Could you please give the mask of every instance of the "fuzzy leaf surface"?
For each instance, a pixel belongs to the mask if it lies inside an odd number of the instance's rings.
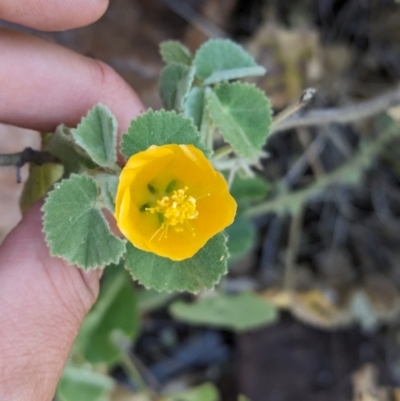
[[[112,213],[116,212],[115,211],[115,201],[117,190],[119,179],[119,177],[115,175],[105,174],[100,174],[95,177],[98,185],[100,189],[100,195],[105,207]]]
[[[184,321],[191,324],[211,326],[219,328],[230,329],[236,331],[247,331],[256,329],[276,321],[277,317],[277,313],[275,307],[267,301],[259,298],[255,294],[248,292],[237,295],[230,295],[220,294],[216,296],[204,298],[192,303],[187,303],[182,301],[178,301],[172,304],[170,308],[170,312],[174,318]]]
[[[200,47],[195,56],[193,63],[196,68],[196,76],[201,79],[204,80],[210,79],[213,75],[217,77],[219,73],[221,77],[229,75],[230,79],[243,77],[243,73],[239,73],[241,69],[259,67],[252,56],[245,51],[242,47],[228,39],[214,39],[206,42]],[[219,82],[214,77],[211,83]],[[235,78],[234,71],[239,74]]]
[[[207,101],[207,107],[213,122],[217,126],[225,140],[231,144],[236,153],[248,159],[255,160],[259,158],[262,147],[270,131],[271,119],[271,109],[269,100],[265,97],[264,93],[253,85],[237,82],[232,84],[224,83],[208,94]]]
[[[203,88],[193,87],[190,91],[186,100],[184,104],[184,110],[183,112],[185,117],[192,118],[193,122],[199,131],[201,126],[205,104],[205,92]]]
[[[222,232],[209,240],[205,246],[201,249],[191,258],[179,262],[158,256],[154,254],[136,249],[130,244],[127,245],[126,267],[131,273],[133,278],[147,288],[152,288],[159,291],[186,291],[194,293],[213,288],[219,281],[222,275],[226,274],[227,270],[227,260],[229,255],[226,245],[227,238]]]
[[[167,64],[173,63],[177,63],[185,65],[190,65],[192,60],[191,54],[188,48],[181,43],[177,41],[169,40],[171,41],[165,41],[160,44],[160,53],[164,62]]]
[[[116,119],[105,105],[98,104],[89,111],[86,117],[83,118],[77,128],[70,131],[77,144],[83,148],[96,164],[105,167],[112,167],[116,164],[117,158],[116,152],[117,136],[117,123]]]
[[[96,205],[97,195],[97,188],[93,179],[86,176],[73,175],[68,179],[64,180],[60,183],[55,184],[54,190],[50,192],[43,207],[44,214],[43,219],[45,236],[52,255],[61,257],[71,264],[75,264],[86,270],[98,267],[102,268],[111,263],[116,263],[125,251],[125,242],[112,234],[104,217]]]
[[[71,130],[64,125],[59,125],[54,134],[49,137],[46,143],[44,150],[48,150],[60,160],[64,166],[64,177],[68,177],[71,173],[79,173],[86,169],[92,169],[97,167],[95,163],[91,160],[89,156],[81,147],[76,144],[74,139],[71,134]]]
[[[134,288],[130,279],[129,274],[122,266],[110,265],[106,270],[103,279],[99,297],[93,308],[86,318],[82,326],[76,343],[77,347],[81,349],[86,359],[93,364],[103,363],[110,367],[114,366],[121,358],[122,351],[116,342],[115,334],[121,333],[127,341],[131,342],[137,334],[139,329],[139,316]]]
[[[205,85],[210,85],[222,82],[227,81],[238,79],[251,76],[263,76],[266,72],[265,68],[260,66],[251,67],[239,68],[229,70],[219,71],[214,73],[203,81]]]
[[[127,133],[122,136],[122,152],[127,159],[135,153],[148,149],[151,145],[155,145],[159,146],[167,144],[191,144],[202,150],[207,156],[209,152],[205,147],[201,140],[198,132],[191,119],[185,117],[172,111],[154,111],[150,110],[133,121],[130,126]]]
[[[168,110],[182,111],[184,107],[184,103],[188,95],[194,79],[194,69],[181,64],[172,63],[163,68],[160,76],[159,87],[160,96],[164,106]]]

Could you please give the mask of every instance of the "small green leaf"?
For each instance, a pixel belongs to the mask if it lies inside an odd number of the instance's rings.
[[[227,81],[238,79],[251,76],[263,76],[266,72],[265,68],[260,66],[252,67],[240,68],[222,71],[217,72],[213,74],[204,80],[204,85],[210,85],[222,82]]]
[[[253,85],[238,82],[230,84],[226,83],[222,84],[208,94],[207,101],[207,105],[211,118],[220,131],[226,141],[231,144],[235,152],[249,159],[254,160],[258,159],[263,145],[270,131],[271,119],[271,109],[269,100],[265,97],[264,93]]]
[[[169,110],[183,111],[184,103],[188,95],[194,79],[194,69],[184,65],[172,63],[163,68],[161,73],[159,83],[159,88],[160,96],[165,108]]]
[[[165,63],[169,64],[172,63],[177,63],[185,65],[190,65],[192,60],[190,59],[192,58],[189,49],[181,43],[177,41],[174,41],[165,41],[160,44],[160,53]]]
[[[263,178],[257,176],[252,178],[242,178],[236,175],[231,187],[230,191],[232,195],[238,203],[243,204],[248,204],[252,202],[256,202],[264,199],[271,190],[271,184]]]
[[[161,399],[160,401],[219,401],[220,399],[218,391],[215,385],[211,383],[205,383],[201,385],[178,393],[173,394]]]
[[[152,312],[160,308],[165,306],[172,298],[176,296],[176,293],[166,292],[161,292],[154,290],[143,289],[138,292],[138,308],[141,313],[147,313]]]
[[[133,278],[147,288],[153,288],[159,291],[188,291],[194,293],[213,288],[227,271],[227,263],[228,253],[226,245],[226,237],[222,232],[209,240],[205,246],[201,249],[191,258],[178,262],[158,256],[154,254],[136,249],[130,244],[127,245],[126,267],[131,273]]]
[[[180,301],[173,303],[170,308],[170,312],[175,318],[191,324],[210,326],[229,329],[237,331],[247,331],[256,329],[276,321],[277,317],[277,311],[273,305],[249,292],[238,295],[228,295],[220,294],[216,296],[204,298],[192,303],[187,303]]]
[[[72,136],[69,128],[64,125],[59,125],[56,130],[55,133],[48,138],[45,149],[49,151],[61,161],[64,166],[64,177],[68,177],[71,173],[79,173],[87,169],[93,169],[97,166],[90,158],[83,149],[76,144]]]
[[[201,125],[202,121],[205,104],[205,92],[203,88],[193,87],[190,91],[186,100],[184,104],[184,116],[192,119],[196,127],[200,130]]]
[[[247,219],[238,215],[235,220],[233,224],[226,228],[226,232],[228,235],[228,247],[230,255],[230,262],[234,262],[247,254],[254,247],[257,237],[257,233],[254,225]]]
[[[119,177],[115,175],[105,174],[99,174],[94,177],[100,189],[100,195],[104,205],[110,212],[114,214],[115,210],[115,200],[119,181]]]
[[[89,111],[86,117],[83,118],[77,128],[70,131],[77,144],[83,148],[96,164],[105,167],[112,167],[116,164],[117,158],[116,152],[117,130],[117,121],[108,108],[104,105],[98,104]]]
[[[202,143],[198,132],[192,121],[174,112],[158,111],[155,112],[151,110],[132,121],[127,133],[122,136],[122,152],[127,159],[135,153],[146,150],[153,145],[161,146],[167,144],[192,144],[201,150],[207,155],[209,153]]]
[[[240,46],[230,40],[224,39],[214,39],[206,42],[200,47],[195,56],[193,63],[196,68],[196,76],[203,80],[211,80],[213,84],[220,81],[216,80],[219,76],[221,81],[228,79],[243,78],[243,69],[249,68],[249,73],[259,70],[261,74],[261,68],[265,72],[263,68],[257,65],[253,57],[249,54]],[[251,68],[258,68],[258,70],[251,70]]]
[[[97,267],[101,268],[109,264],[118,262],[125,250],[125,242],[112,234],[105,219],[100,210],[96,207],[97,195],[97,188],[93,179],[86,176],[73,175],[69,178],[54,186],[54,190],[50,192],[43,207],[44,214],[43,219],[45,236],[52,255],[62,257],[71,264],[75,264],[86,270]]]
[[[244,395],[242,394],[241,393],[238,397],[238,401],[250,401],[250,399]]]
[[[93,364],[102,363],[106,364],[110,367],[114,366],[121,358],[123,350],[123,345],[118,345],[115,340],[115,333],[119,332],[131,343],[137,334],[139,329],[139,316],[136,301],[135,292],[127,271],[121,267],[113,265],[107,267],[105,276],[102,281],[102,285],[99,297],[93,308],[85,319],[76,342],[77,348],[81,350],[86,359]]]
[[[78,367],[68,364],[65,368],[57,388],[56,396],[59,401],[76,401],[80,400],[89,401],[109,401],[110,399],[111,392],[115,386],[114,380],[109,376],[94,371],[86,367]]]

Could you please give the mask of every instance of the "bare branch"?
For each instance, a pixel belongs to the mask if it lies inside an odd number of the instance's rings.
[[[33,163],[37,165],[42,165],[46,163],[59,163],[59,160],[53,155],[49,152],[45,151],[36,151],[29,147],[27,147],[21,152],[9,154],[0,154],[0,166],[15,166],[17,170],[17,182],[20,183],[21,181],[21,176],[20,171],[21,167],[27,163]]]
[[[347,123],[367,118],[380,113],[395,105],[400,104],[400,84],[395,90],[387,92],[373,99],[361,102],[357,104],[353,105],[335,108],[316,110],[312,110],[301,115],[292,115],[285,119],[276,122],[271,128],[271,133],[274,133],[294,128],[300,127],[320,125],[325,125],[333,123]]]

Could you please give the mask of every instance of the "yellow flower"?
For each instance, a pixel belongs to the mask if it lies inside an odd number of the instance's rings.
[[[137,248],[178,261],[191,257],[205,245],[208,240],[233,222],[237,206],[235,200],[229,193],[227,184],[223,176],[215,170],[201,151],[192,145],[172,145],[155,146],[131,156],[121,173],[117,192],[115,217],[119,228],[126,238]]]

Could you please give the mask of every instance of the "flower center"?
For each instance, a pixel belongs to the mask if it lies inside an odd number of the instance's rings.
[[[182,232],[185,228],[189,229],[194,236],[193,229],[189,222],[189,221],[197,218],[199,213],[196,209],[196,200],[194,197],[187,195],[188,186],[183,188],[184,189],[174,190],[170,196],[163,196],[161,199],[157,200],[157,206],[145,209],[152,214],[157,213],[163,215],[163,221],[162,225],[155,235],[161,230],[161,235],[160,240],[163,236],[167,237],[169,227],[173,227],[176,232]]]

